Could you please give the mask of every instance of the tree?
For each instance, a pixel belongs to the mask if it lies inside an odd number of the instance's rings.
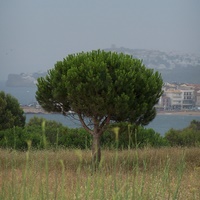
[[[66,115],[69,110],[73,110],[77,115],[83,127],[92,135],[93,139],[92,151],[94,161],[99,162],[101,157],[100,144],[100,139],[107,126],[111,121],[119,122],[121,121],[133,123],[137,125],[145,125],[155,118],[156,112],[154,105],[158,102],[159,98],[162,94],[162,88],[163,82],[160,74],[151,69],[147,69],[141,61],[130,56],[121,53],[109,52],[98,50],[89,52],[83,52],[76,54],[69,55],[62,61],[58,61],[53,69],[49,70],[47,75],[38,79],[36,98],[40,105],[47,111],[58,112]],[[90,118],[90,124],[86,123]]]
[[[23,111],[20,107],[18,100],[9,94],[5,94],[5,92],[4,91],[0,91],[0,130],[3,130],[11,128],[15,126],[22,127],[24,127],[25,123],[25,116]]]

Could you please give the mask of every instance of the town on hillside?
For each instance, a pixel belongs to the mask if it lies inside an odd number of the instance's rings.
[[[162,111],[166,111],[171,110],[175,111],[186,110],[200,110],[200,84],[195,84],[181,83],[183,84],[177,83],[165,83],[163,87],[163,94],[160,99],[157,105],[156,106],[157,110]]]

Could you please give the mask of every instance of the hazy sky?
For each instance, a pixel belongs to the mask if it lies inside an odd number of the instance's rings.
[[[53,67],[57,60],[61,60],[69,54],[96,49],[108,48],[113,44],[120,48],[121,46],[133,49],[151,49],[165,51],[176,51],[186,53],[200,53],[200,0],[102,0],[0,0],[0,80],[6,80],[9,73],[13,73],[45,71]]]

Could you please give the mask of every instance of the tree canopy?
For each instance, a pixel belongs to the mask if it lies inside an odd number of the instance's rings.
[[[0,91],[0,130],[2,130],[14,127],[14,126],[23,127],[24,127],[25,123],[25,116],[23,111],[20,107],[18,100],[9,94],[5,94],[5,92],[4,91]]]
[[[112,121],[120,122],[121,121],[133,123],[139,125],[146,125],[152,120],[153,120],[156,114],[155,105],[162,94],[162,88],[163,82],[160,74],[159,73],[145,67],[141,60],[135,59],[130,55],[126,55],[122,53],[108,52],[101,50],[94,50],[90,52],[83,52],[76,54],[69,55],[61,61],[58,61],[53,69],[49,70],[47,76],[38,79],[36,98],[41,106],[47,111],[58,112],[65,115],[69,110],[73,110],[78,116],[80,121],[85,129],[95,137],[99,138],[92,141],[98,140],[108,124]],[[91,119],[90,125],[86,124],[85,117]]]

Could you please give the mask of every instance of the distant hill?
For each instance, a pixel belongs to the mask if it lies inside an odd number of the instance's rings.
[[[119,48],[115,47],[104,49],[106,51],[111,51],[120,52],[131,55],[135,58],[141,59],[147,68],[152,68],[160,72],[163,78],[164,82],[190,83],[200,83],[200,55],[188,54],[180,54],[173,52],[168,53],[154,50],[136,49],[132,49],[121,47]],[[38,73],[27,74],[23,73],[19,74],[9,74],[8,79],[6,82],[6,86],[16,86],[20,87],[25,86],[35,86],[37,78],[40,77],[45,76],[48,72],[36,72]]]
[[[36,72],[38,73],[25,74],[27,73],[15,74],[10,74],[9,73],[8,78],[6,82],[6,86],[13,87],[35,87],[37,82],[37,78],[40,77],[45,76],[46,74],[46,72]]]
[[[146,67],[155,69],[161,73],[164,81],[167,82],[191,83],[200,83],[200,55],[188,54],[180,54],[173,52],[168,53],[154,50],[136,49],[130,49],[122,47],[118,48],[117,47],[114,47],[105,49],[107,51],[111,51],[120,52],[131,55],[135,58],[141,59],[142,60]]]

